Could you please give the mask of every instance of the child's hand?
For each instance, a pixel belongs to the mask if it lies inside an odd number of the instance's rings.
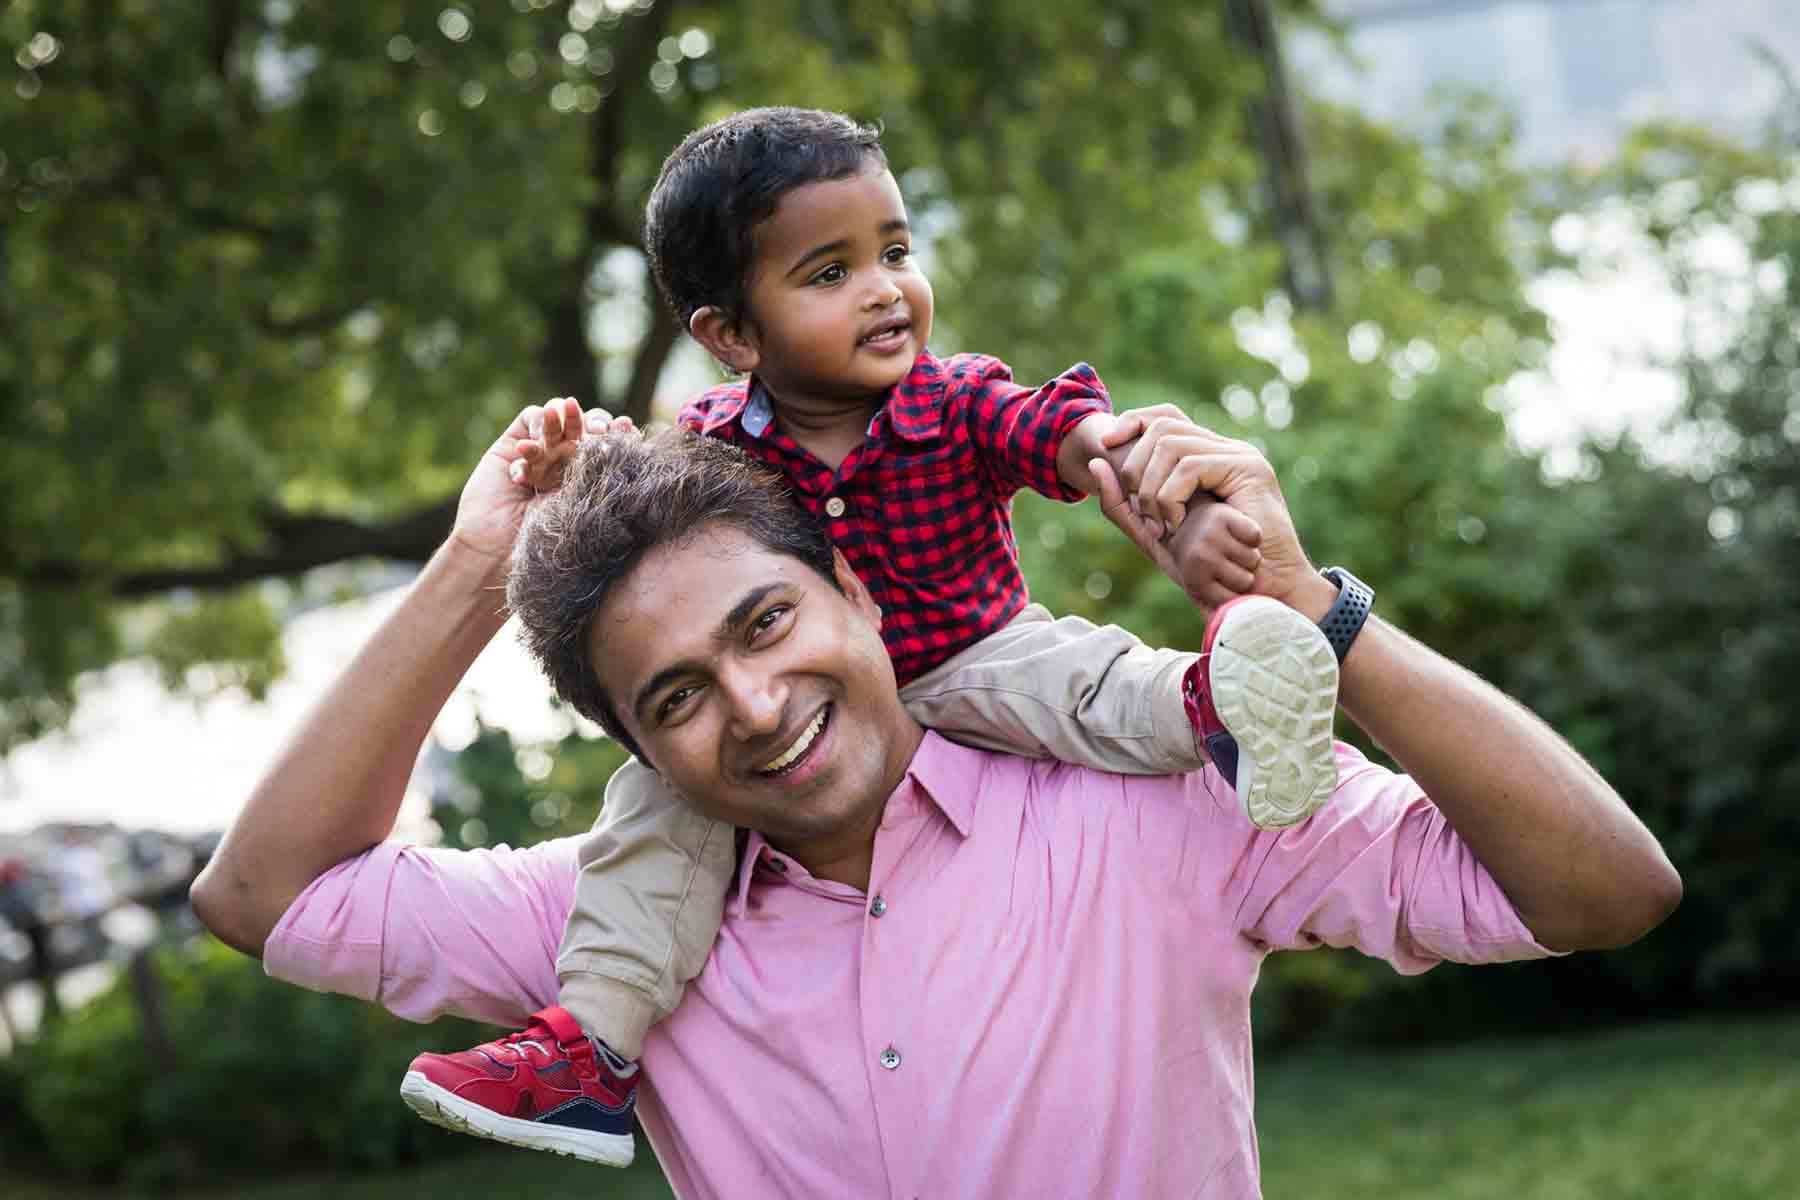
[[[1165,540],[1178,570],[1176,580],[1196,603],[1208,612],[1236,596],[1248,594],[1253,590],[1256,569],[1260,566],[1262,531],[1253,519],[1203,491],[1190,501],[1181,526],[1170,530]]]
[[[571,397],[559,397],[548,402],[535,414],[526,409],[526,436],[515,440],[508,474],[513,483],[537,492],[554,490],[560,484],[563,473],[574,457],[584,431],[591,436],[635,430],[635,424],[629,416],[614,417],[603,409],[590,410],[584,420],[578,401]]]
[[[1096,479],[1103,513],[1207,613],[1234,596],[1251,592],[1261,560],[1261,531],[1255,520],[1205,493],[1189,503],[1180,530],[1168,530],[1161,522],[1140,512],[1136,497],[1125,493],[1111,464],[1098,456],[1088,464]]]
[[[541,406],[532,404],[521,411],[484,454],[464,486],[451,537],[464,546],[500,563],[507,559],[529,507],[539,493],[557,488],[569,463],[573,460],[583,429],[595,434],[635,428],[628,417],[614,418],[599,409],[587,414],[585,422],[578,402],[571,398],[556,398]]]

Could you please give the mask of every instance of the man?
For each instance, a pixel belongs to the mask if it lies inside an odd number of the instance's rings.
[[[510,594],[560,690],[607,725],[705,814],[752,829],[715,951],[681,1007],[645,1044],[641,1116],[672,1182],[684,1196],[1258,1196],[1247,1002],[1268,950],[1350,944],[1413,972],[1442,960],[1493,961],[1622,944],[1653,928],[1679,901],[1680,881],[1652,837],[1574,751],[1521,707],[1378,619],[1343,621],[1338,587],[1307,562],[1268,464],[1253,448],[1190,426],[1160,443],[1264,533],[1255,590],[1341,627],[1343,707],[1411,773],[1395,777],[1341,747],[1339,791],[1312,820],[1277,835],[1249,827],[1215,771],[1171,778],[1123,777],[959,747],[919,728],[900,706],[871,597],[802,512],[726,447],[692,438],[593,441],[527,532]],[[550,480],[561,467],[545,450],[572,414],[528,409],[494,446],[466,485],[454,534],[265,777],[194,891],[208,927],[283,978],[358,995],[420,1020],[448,1010],[511,1024],[556,996],[555,951],[577,871],[572,842],[471,854],[384,846],[416,751],[441,703],[505,616],[496,598],[530,497],[517,478]],[[1168,573],[1180,575],[1181,537],[1163,544],[1133,519],[1111,472],[1095,463],[1108,513]]]

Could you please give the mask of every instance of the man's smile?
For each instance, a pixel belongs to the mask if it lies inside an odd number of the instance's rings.
[[[830,712],[830,704],[820,709],[783,751],[757,769],[763,776],[781,776],[791,774],[804,764],[828,723]]]

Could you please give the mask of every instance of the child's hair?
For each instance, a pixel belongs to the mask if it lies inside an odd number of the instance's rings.
[[[847,178],[871,167],[886,168],[878,127],[859,123],[843,114],[780,106],[742,111],[691,132],[666,159],[647,205],[645,241],[652,270],[660,289],[684,331],[696,310],[709,305],[720,308],[735,325],[746,315],[746,285],[753,256],[755,225],[773,215],[781,195],[805,184]]]

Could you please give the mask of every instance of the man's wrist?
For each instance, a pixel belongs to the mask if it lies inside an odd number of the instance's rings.
[[[495,555],[469,544],[453,532],[432,556],[421,573],[419,585],[429,588],[446,602],[452,602],[453,597],[462,600],[458,607],[466,608],[469,613],[489,616],[503,623],[506,617],[506,583],[510,563],[509,558]]]
[[[1309,565],[1302,580],[1285,598],[1289,605],[1315,623],[1321,622],[1338,598],[1339,589],[1331,580]]]

